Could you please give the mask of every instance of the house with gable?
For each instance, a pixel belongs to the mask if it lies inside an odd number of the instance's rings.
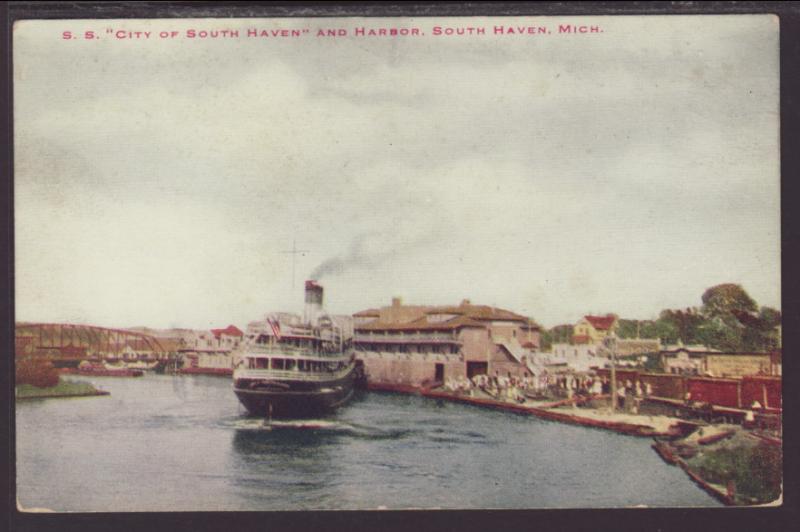
[[[607,314],[603,316],[589,315],[585,316],[575,324],[573,332],[573,344],[585,344],[596,345],[601,344],[608,334],[617,329],[618,325],[618,317],[614,314]]]

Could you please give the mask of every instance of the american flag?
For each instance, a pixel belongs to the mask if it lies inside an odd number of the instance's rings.
[[[274,336],[279,339],[281,338],[280,324],[278,320],[271,318],[267,318],[267,322],[271,329]]]

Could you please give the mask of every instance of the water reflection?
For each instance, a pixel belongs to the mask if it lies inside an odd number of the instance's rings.
[[[264,455],[278,459],[294,457],[298,454],[305,454],[318,451],[331,443],[336,435],[328,431],[306,428],[272,426],[257,420],[250,426],[236,429],[234,433],[233,448],[237,453],[248,456],[253,455]]]

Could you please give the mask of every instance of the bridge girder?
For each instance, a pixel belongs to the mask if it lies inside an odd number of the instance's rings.
[[[82,347],[111,354],[120,354],[129,344],[137,351],[151,351],[155,353],[165,353],[166,351],[156,337],[139,332],[85,325],[49,323],[27,323],[16,325],[16,335],[33,337],[39,341],[37,347],[60,349],[66,347]]]

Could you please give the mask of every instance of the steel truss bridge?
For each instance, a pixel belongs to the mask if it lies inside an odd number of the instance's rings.
[[[17,344],[32,344],[33,350],[50,351],[54,356],[71,358],[81,356],[119,356],[127,352],[147,353],[154,357],[159,358],[167,356],[167,351],[156,337],[139,332],[84,325],[43,323],[16,323],[16,335]]]

